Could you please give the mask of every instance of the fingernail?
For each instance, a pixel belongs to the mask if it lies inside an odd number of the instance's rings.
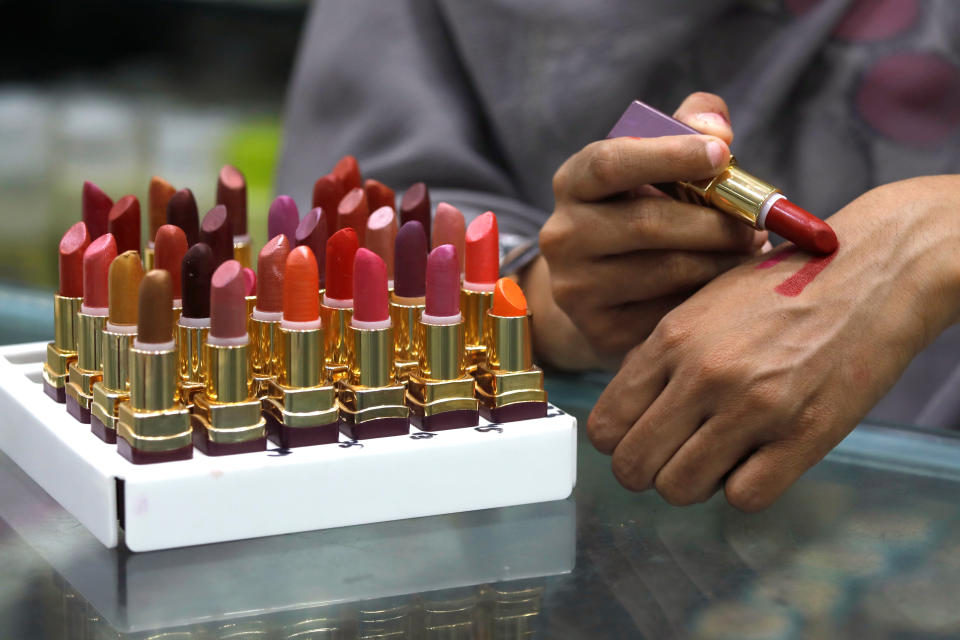
[[[714,141],[709,141],[706,146],[706,151],[712,166],[716,169],[720,169],[726,166],[727,162],[727,155],[723,146],[720,142]]]
[[[727,120],[721,114],[713,112],[704,112],[706,113],[701,113],[696,116],[699,120],[710,126],[721,126],[725,127],[728,126]]]

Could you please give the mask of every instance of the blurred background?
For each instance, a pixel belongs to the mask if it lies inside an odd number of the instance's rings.
[[[178,188],[189,187],[195,193],[201,217],[214,203],[217,172],[224,163],[235,164],[247,177],[251,234],[254,246],[263,245],[280,135],[280,114],[307,4],[306,0],[111,1],[84,3],[48,2],[2,3],[4,16],[0,42],[0,319],[0,344],[52,337],[52,294],[57,285],[56,247],[63,232],[79,218],[82,181],[91,180],[115,200],[129,193],[137,196],[146,217],[146,197],[150,176],[159,175]],[[35,319],[50,318],[40,327]]]

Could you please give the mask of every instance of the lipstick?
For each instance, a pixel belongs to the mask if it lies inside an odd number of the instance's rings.
[[[150,181],[148,189],[148,239],[143,258],[145,269],[149,270],[153,268],[154,262],[154,243],[157,232],[162,225],[166,224],[167,209],[169,201],[177,190],[169,182],[157,176],[153,176]]]
[[[756,229],[773,231],[806,251],[823,254],[832,253],[838,245],[835,233],[828,224],[786,199],[778,188],[757,178],[743,170],[732,155],[728,167],[713,178],[694,182],[680,182],[655,186],[674,197],[683,201],[715,208]],[[695,134],[699,132],[644,103],[634,100],[606,137],[653,137]]]
[[[461,306],[465,324],[465,337],[468,369],[473,371],[484,358],[486,350],[484,335],[487,313],[493,301],[495,285],[499,276],[499,241],[497,221],[494,213],[489,211],[475,218],[467,228],[465,236],[465,275],[461,293]]]
[[[321,313],[325,330],[325,363],[328,379],[335,382],[348,374],[354,346],[352,341],[353,335],[349,329],[353,310],[354,259],[359,247],[356,233],[350,228],[341,230],[331,235],[327,243],[325,271],[327,275],[326,288],[322,298]]]
[[[339,204],[337,210],[337,229],[351,228],[356,232],[360,246],[365,246],[365,233],[369,209],[365,193],[362,188],[354,188],[347,192]]]
[[[182,310],[182,289],[181,272],[183,259],[188,250],[187,236],[181,228],[171,224],[160,225],[155,237],[154,260],[155,268],[165,270],[170,273],[172,281],[172,318],[175,325],[178,321]]]
[[[355,188],[363,188],[363,181],[356,158],[351,155],[346,155],[339,160],[334,167],[331,173],[338,178],[344,186],[344,194]]]
[[[462,212],[455,207],[445,202],[441,202],[437,206],[433,227],[432,243],[430,247],[435,248],[444,244],[452,244],[456,250],[462,279],[465,263],[465,221]]]
[[[251,312],[249,324],[250,344],[250,357],[255,394],[262,397],[269,389],[268,382],[278,374],[278,330],[282,316],[285,291],[284,284],[284,276],[287,260],[291,245],[286,235],[282,233],[273,237],[261,250],[258,257],[258,276],[256,280],[255,305]],[[318,293],[314,292],[313,299],[319,305]]]
[[[126,195],[116,202],[111,209],[108,218],[108,232],[114,236],[117,246],[118,253],[123,253],[131,250],[140,252],[141,227],[141,213],[138,199],[132,195]]]
[[[427,238],[431,238],[431,209],[429,192],[424,182],[419,182],[412,185],[407,189],[402,197],[400,215],[401,225],[414,220],[420,222],[424,229]]]
[[[192,190],[184,188],[174,193],[167,204],[166,217],[166,222],[182,229],[186,236],[188,246],[192,246],[199,241],[199,217],[197,205]]]
[[[409,410],[405,403],[405,386],[396,382],[393,352],[393,330],[389,313],[386,265],[380,257],[367,249],[358,249],[356,254],[353,272],[354,311],[349,327],[354,347],[348,376],[337,381],[337,390],[341,411],[340,429],[349,437],[356,440],[407,434],[409,430]]]
[[[374,179],[366,179],[363,186],[364,190],[366,194],[370,210],[375,211],[380,208],[386,206],[396,210],[396,196],[394,190],[381,182]]]
[[[84,424],[89,424],[94,385],[102,376],[102,334],[108,315],[108,276],[110,264],[117,255],[117,245],[112,234],[106,233],[90,243],[83,255],[83,300],[77,315],[77,360],[68,366],[68,381],[66,389],[66,408],[68,413]]]
[[[130,354],[130,343],[137,332],[138,320],[138,292],[144,273],[139,251],[130,250],[121,254],[110,264],[108,276],[108,318],[102,336],[102,378],[93,385],[93,402],[91,412],[91,432],[105,442],[113,445],[116,441],[118,413],[120,403],[128,399]],[[164,312],[171,316],[171,310],[169,306]]]
[[[129,398],[119,405],[117,452],[133,464],[144,464],[191,459],[193,454],[192,433],[189,410],[177,400],[177,353],[170,310],[173,302],[173,283],[170,273],[164,270],[152,270],[143,277],[138,289],[138,315],[137,329],[130,352]]]
[[[248,325],[248,334],[252,332],[250,322],[257,300],[257,278],[256,273],[251,268],[245,267],[241,270],[245,289],[245,299],[247,311]]]
[[[109,213],[114,204],[112,199],[108,196],[96,185],[89,181],[85,181],[82,190],[82,220],[86,225],[91,241],[95,240],[107,232]]]
[[[390,313],[394,331],[394,357],[398,380],[405,381],[418,364],[420,352],[416,336],[416,326],[425,304],[427,252],[427,240],[422,225],[416,220],[404,224],[397,234],[395,245],[395,270],[394,289],[390,296]]]
[[[282,317],[278,331],[279,364],[277,377],[269,382],[269,394],[263,401],[268,437],[283,448],[335,443],[339,438],[338,411],[335,387],[328,383],[324,363],[324,340],[319,301],[319,273],[316,259],[309,247],[301,246],[291,251],[285,259],[282,298]]]
[[[182,311],[176,329],[176,342],[178,346],[178,397],[183,404],[192,407],[194,396],[203,390],[206,373],[206,362],[205,347],[210,325],[210,284],[215,267],[213,253],[207,244],[198,242],[187,251],[181,264]]]
[[[532,363],[532,344],[530,334],[530,318],[525,297],[519,286],[510,278],[500,278],[496,284],[492,308],[488,311],[485,335],[487,346],[487,357],[478,367],[475,376],[481,416],[494,423],[500,423],[545,417],[547,410],[547,395],[543,387],[543,371]]]
[[[216,205],[204,216],[200,229],[200,241],[205,243],[213,250],[215,268],[224,262],[233,258],[234,250],[229,217],[226,207],[222,205]]]
[[[205,347],[207,366],[204,391],[194,396],[194,409],[192,413],[193,444],[208,456],[215,456],[266,450],[265,422],[261,415],[261,402],[251,391],[252,383],[248,344],[245,286],[241,263],[236,260],[229,260],[218,267],[213,275],[210,286],[210,328]]]
[[[411,421],[422,430],[433,431],[479,425],[478,402],[474,396],[474,380],[466,371],[463,318],[460,312],[460,268],[455,246],[445,243],[435,249],[428,255],[426,277],[426,306],[417,323],[417,340],[419,347],[419,366],[410,374],[407,387],[406,401],[411,410]]]
[[[337,209],[340,202],[347,192],[342,180],[338,177],[331,173],[320,177],[315,182],[312,195],[312,208],[321,208],[326,214],[328,218],[328,231],[330,236],[338,230],[336,226]]]
[[[232,238],[232,257],[237,260],[245,267],[251,267],[251,240],[248,234],[247,213],[247,199],[246,184],[244,176],[240,170],[230,165],[225,165],[220,171],[217,184],[216,201],[218,205],[224,205],[227,211]]]
[[[394,259],[397,230],[396,214],[391,206],[382,206],[373,212],[367,220],[365,240],[365,246],[382,258],[387,266],[388,280],[388,288],[392,291],[394,287]]]
[[[59,274],[59,288],[54,297],[54,341],[47,345],[46,358],[42,374],[44,392],[58,403],[64,403],[66,399],[66,386],[69,375],[69,367],[77,358],[77,315],[83,300],[83,256],[91,241],[85,222],[77,222],[68,229],[61,239],[58,250]]]
[[[309,247],[317,262],[319,277],[319,286],[321,294],[325,288],[326,247],[328,239],[328,219],[322,207],[315,207],[303,217],[296,231],[296,245]]]
[[[296,204],[290,196],[281,195],[274,199],[269,209],[268,216],[268,241],[281,233],[287,237],[289,246],[293,246],[296,240],[295,235],[297,227],[300,221],[299,214]]]

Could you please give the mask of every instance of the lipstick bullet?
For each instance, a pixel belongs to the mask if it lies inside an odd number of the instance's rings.
[[[91,242],[108,232],[108,221],[110,211],[114,204],[112,199],[108,196],[96,185],[89,181],[85,181],[82,190],[82,220],[85,224],[90,235]]]
[[[58,403],[64,403],[66,399],[66,386],[69,375],[69,367],[77,358],[77,340],[78,336],[77,315],[83,301],[83,256],[91,241],[85,222],[77,222],[68,229],[61,239],[58,250],[59,276],[59,288],[54,297],[54,341],[47,345],[46,358],[43,370],[43,391]]]
[[[148,226],[147,245],[144,251],[143,261],[145,269],[149,270],[154,267],[155,237],[161,225],[166,224],[167,207],[169,202],[176,190],[169,182],[157,176],[153,176],[148,186]]]
[[[338,442],[339,431],[336,392],[334,386],[328,382],[324,365],[324,340],[318,295],[319,273],[315,256],[307,246],[296,247],[286,258],[283,278],[282,317],[278,331],[280,359],[277,378],[269,382],[269,393],[263,402],[269,438],[281,447],[288,448]]]
[[[192,433],[189,410],[177,400],[177,357],[171,312],[173,289],[172,277],[166,270],[152,270],[143,277],[138,289],[138,314],[137,331],[130,350],[130,369],[129,398],[119,405],[117,452],[133,464],[146,464],[191,459],[193,454]]]
[[[363,187],[366,194],[370,210],[375,211],[382,207],[386,206],[396,210],[396,196],[394,190],[381,182],[373,179],[366,179]]]
[[[108,317],[102,339],[102,378],[93,385],[93,401],[91,413],[91,431],[104,442],[114,444],[116,439],[119,404],[128,398],[129,381],[130,345],[132,338],[137,333],[138,292],[144,273],[139,252],[131,250],[119,255],[110,265],[108,279],[109,290],[108,303]]]
[[[491,422],[500,423],[545,417],[547,410],[547,395],[543,388],[543,371],[532,363],[532,344],[530,334],[530,318],[525,297],[519,286],[510,278],[501,278],[496,283],[492,308],[488,311],[485,332],[487,355],[476,371],[476,391],[480,404],[481,415]]]
[[[464,271],[465,259],[465,222],[463,214],[460,210],[446,202],[441,202],[437,206],[433,227],[432,243],[430,247],[435,248],[444,244],[452,244],[456,249],[462,280]]]
[[[455,247],[448,243],[436,248],[428,256],[426,276],[426,306],[417,323],[417,341],[419,345],[419,366],[410,374],[407,387],[406,401],[411,410],[411,421],[422,430],[432,431],[479,425],[478,402],[474,396],[474,379],[465,371],[464,324],[460,309],[460,269]]]
[[[246,289],[241,263],[236,260],[229,260],[218,267],[213,276],[210,287],[210,328],[205,348],[207,367],[204,391],[194,396],[192,419],[194,445],[208,456],[215,456],[266,450],[265,422],[261,415],[261,402],[251,392],[252,382],[248,347]]]
[[[353,311],[353,278],[354,258],[359,248],[356,233],[348,227],[331,235],[327,243],[325,269],[327,276],[326,288],[322,298],[321,313],[325,330],[325,363],[328,379],[335,382],[348,374],[353,352],[352,333],[349,329]]]
[[[188,247],[191,247],[199,241],[199,216],[196,201],[191,190],[185,188],[174,193],[167,204],[166,217],[167,224],[175,225],[183,230],[186,236]]]
[[[233,242],[230,229],[230,220],[225,205],[215,205],[203,218],[200,229],[200,241],[205,243],[213,250],[215,268],[234,257]]]
[[[367,249],[358,249],[356,254],[353,276],[354,310],[349,329],[353,337],[354,349],[348,376],[337,381],[337,388],[341,420],[340,429],[349,437],[357,440],[409,434],[409,410],[405,403],[405,387],[396,380],[393,353],[393,330],[389,314],[386,265],[380,257]]]
[[[108,232],[114,236],[117,246],[118,254],[133,250],[140,253],[141,227],[141,216],[139,200],[134,195],[126,195],[116,202],[111,209],[108,218]]]
[[[484,327],[486,323],[487,312],[492,305],[495,285],[499,276],[499,241],[497,221],[494,213],[489,211],[475,218],[467,228],[465,236],[465,275],[461,293],[461,307],[465,323],[465,336],[468,370],[474,371],[485,355]]]
[[[287,238],[290,247],[294,246],[296,229],[300,221],[299,214],[296,204],[290,196],[282,195],[275,198],[269,209],[268,216],[268,241],[280,234],[284,234]]]
[[[315,207],[303,217],[296,231],[296,245],[309,247],[317,262],[319,277],[319,285],[321,296],[325,288],[326,248],[328,237],[328,219],[322,207]]]
[[[340,202],[348,191],[340,178],[331,173],[318,178],[315,183],[312,194],[312,209],[320,208],[325,212],[328,222],[328,234],[333,235],[337,230],[337,209]]]
[[[172,317],[174,325],[178,323],[182,308],[182,289],[181,272],[183,259],[188,250],[187,236],[181,228],[171,224],[160,225],[155,237],[154,260],[155,268],[165,270],[171,274],[173,295],[172,306]]]
[[[83,301],[77,316],[77,360],[68,366],[69,373],[66,391],[66,408],[68,413],[82,423],[89,424],[91,419],[90,413],[93,397],[93,385],[102,378],[102,342],[103,332],[109,312],[108,301],[108,276],[110,264],[117,255],[117,245],[112,234],[106,233],[90,243],[83,255]]]
[[[401,201],[400,220],[402,225],[410,221],[418,221],[423,227],[427,238],[431,238],[431,208],[429,192],[424,182],[419,182],[410,186],[405,192]]]
[[[216,199],[217,204],[225,206],[228,215],[229,223],[228,227],[232,234],[232,257],[240,262],[243,267],[251,267],[251,241],[248,232],[247,196],[245,177],[240,170],[230,165],[225,165],[221,170],[218,176]]]
[[[249,324],[251,365],[254,382],[254,393],[261,398],[269,389],[269,381],[275,378],[278,372],[279,355],[278,342],[279,338],[278,329],[282,318],[284,295],[284,276],[290,244],[286,235],[282,233],[273,237],[260,252],[258,258],[258,276],[256,280],[255,305],[251,312]],[[312,296],[319,305],[318,293]]]
[[[416,339],[416,326],[425,304],[427,249],[427,240],[422,225],[416,220],[404,224],[397,234],[395,246],[395,272],[394,289],[390,296],[390,313],[394,331],[394,356],[398,380],[405,381],[419,364],[419,345]]]
[[[388,278],[388,288],[392,291],[394,287],[394,260],[396,236],[398,231],[396,215],[392,207],[382,206],[373,212],[368,218],[365,239],[365,247],[369,249],[381,257],[387,266]]]
[[[210,325],[210,285],[215,266],[215,261],[211,248],[203,242],[197,242],[187,251],[181,264],[182,312],[176,328],[176,342],[178,346],[178,397],[184,405],[192,406],[194,396],[203,390],[207,371],[205,347]]]
[[[365,246],[365,233],[369,212],[369,208],[365,194],[362,188],[354,188],[347,192],[339,204],[337,210],[337,229],[351,228],[356,232],[360,246]]]
[[[346,155],[339,160],[334,167],[331,173],[338,178],[344,186],[345,193],[355,188],[363,188],[363,179],[356,158],[351,155]]]

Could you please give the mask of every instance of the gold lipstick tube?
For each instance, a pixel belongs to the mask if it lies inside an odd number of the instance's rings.
[[[203,391],[206,371],[206,358],[205,349],[206,341],[209,331],[209,319],[204,319],[200,322],[195,322],[191,319],[186,319],[181,316],[177,324],[175,334],[178,357],[178,400],[188,408],[193,406],[195,395]],[[184,320],[190,320],[190,324],[183,324]]]
[[[492,306],[494,292],[474,291],[462,287],[461,292],[461,311],[464,319],[465,337],[466,365],[468,371],[474,373],[480,363],[484,361],[486,354],[486,347],[484,335],[485,320],[487,312]]]
[[[421,430],[432,431],[475,426],[479,424],[478,402],[474,396],[474,379],[466,372],[465,361],[463,322],[441,325],[426,324],[420,318],[417,325],[417,341],[419,345],[419,368],[411,373],[407,384],[406,401],[411,410],[411,421]]]
[[[339,438],[338,410],[335,386],[326,383],[326,370],[324,364],[324,333],[322,329],[293,330],[282,327],[277,327],[280,360],[277,378],[269,381],[269,394],[263,401],[268,437],[279,446],[285,448],[335,443]]]
[[[261,415],[261,402],[251,392],[251,372],[247,345],[225,346],[210,343],[209,338],[204,348],[207,365],[204,392],[194,396],[194,408],[192,413],[194,445],[207,455],[213,456],[266,450],[265,421]]]
[[[233,251],[234,259],[238,261],[244,268],[252,268],[251,257],[251,240],[249,235],[235,235],[233,238]]]
[[[253,394],[262,399],[266,397],[270,390],[270,382],[275,381],[279,368],[279,320],[267,320],[255,318],[255,308],[251,312],[248,322],[248,334],[250,338],[249,348],[253,381]]]
[[[107,319],[106,315],[94,315],[85,313],[81,310],[77,314],[77,360],[69,365],[69,379],[66,389],[66,411],[82,423],[89,424],[91,419],[91,407],[93,399],[93,385],[102,378],[102,335]]]
[[[353,312],[352,308],[343,308],[327,306],[321,302],[321,315],[325,329],[324,334],[325,366],[327,373],[327,379],[334,383],[349,376],[350,365],[354,356],[354,344],[350,324]]]
[[[393,353],[393,328],[375,329],[360,329],[349,326],[354,348],[354,356],[351,362],[348,377],[340,379],[336,384],[340,410],[340,429],[349,437],[356,440],[409,434],[409,410],[405,403],[405,386],[396,383]]]
[[[420,353],[420,345],[417,340],[417,325],[420,315],[425,309],[423,299],[398,297],[391,292],[389,311],[392,324],[394,328],[394,357],[396,369],[396,379],[400,382],[405,382],[418,365]]]
[[[118,453],[134,464],[143,464],[190,459],[193,452],[191,419],[188,409],[176,399],[178,359],[176,348],[155,348],[163,345],[140,345],[136,343],[130,348],[130,366],[129,399],[119,404],[118,433]]]
[[[749,224],[756,229],[763,229],[761,216],[765,203],[774,195],[781,192],[778,188],[746,172],[737,165],[735,158],[731,156],[730,163],[726,169],[712,179],[693,182],[678,182],[656,186],[679,200],[703,206],[713,207]]]
[[[144,271],[148,271],[154,269],[155,259],[154,241],[149,241],[143,251],[143,259]]]
[[[69,376],[69,367],[77,358],[78,323],[77,318],[82,302],[82,297],[68,297],[54,294],[54,341],[47,344],[46,359],[42,372],[43,388],[45,393],[57,402],[63,404],[66,400],[66,387]]]
[[[543,387],[543,371],[532,363],[532,344],[530,336],[530,315],[511,317],[497,316],[488,311],[486,330],[487,358],[476,370],[476,392],[480,405],[481,416],[492,422],[499,423],[545,417],[547,412],[547,395]]]
[[[130,331],[117,331],[108,323],[103,332],[102,345],[103,352],[102,379],[93,385],[93,400],[91,412],[91,432],[105,442],[112,444],[116,444],[117,426],[120,404],[129,399],[130,357],[130,346],[136,334],[136,325],[129,327]]]

